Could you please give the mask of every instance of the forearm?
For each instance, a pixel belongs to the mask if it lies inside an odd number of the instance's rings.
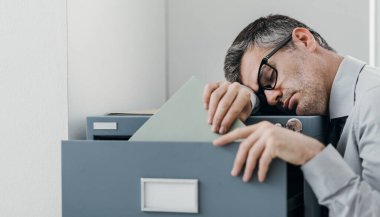
[[[362,217],[369,216],[380,216],[380,193],[372,188],[369,184],[364,181],[356,174],[350,168],[339,154],[332,146],[329,146],[314,158],[301,167],[304,173],[305,178],[311,186],[317,197],[320,204],[327,206],[329,208],[330,216],[358,216]]]

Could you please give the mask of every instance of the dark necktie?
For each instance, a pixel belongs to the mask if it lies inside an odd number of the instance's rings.
[[[338,118],[332,119],[331,119],[329,127],[328,137],[327,139],[328,141],[326,142],[330,143],[336,148],[338,142],[341,136],[341,134],[347,119],[347,116],[346,116]]]

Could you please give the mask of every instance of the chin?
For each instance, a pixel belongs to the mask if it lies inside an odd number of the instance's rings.
[[[294,106],[294,110],[295,114],[305,116],[312,116],[310,115],[320,116],[327,115],[328,113],[328,106],[327,99],[323,97],[323,95],[324,94],[316,96],[318,95],[306,94],[308,95],[300,95],[297,99]]]
[[[304,111],[300,109],[297,109],[295,113],[297,114],[295,115],[302,116],[306,116],[315,115],[319,115],[311,111]]]
[[[296,108],[298,109],[295,110],[296,115],[302,116],[305,115],[309,115],[306,113],[304,113],[306,112],[301,109]]]
[[[307,103],[306,105],[301,102],[298,101],[295,105],[295,109],[294,110],[297,116],[298,115],[302,116],[307,115],[315,115],[315,114],[314,110],[317,109],[313,106],[309,106]]]
[[[295,113],[300,116],[317,115],[324,115],[327,113],[320,110],[323,110],[315,106],[311,107],[306,106],[298,105],[295,110]]]

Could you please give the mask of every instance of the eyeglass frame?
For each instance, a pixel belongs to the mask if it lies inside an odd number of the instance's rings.
[[[279,50],[285,46],[286,44],[290,42],[292,38],[292,34],[289,35],[289,36],[276,47],[267,55],[262,59],[258,70],[257,81],[259,87],[258,94],[263,95],[263,97],[265,97],[264,90],[272,90],[276,87],[277,81],[278,73],[277,69],[268,63],[269,59],[270,58]],[[263,65],[265,65],[271,68],[275,73],[275,81],[273,87],[271,87],[263,86],[260,81],[260,77],[262,73],[261,74],[261,69]]]

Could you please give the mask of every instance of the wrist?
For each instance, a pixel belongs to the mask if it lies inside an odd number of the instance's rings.
[[[307,147],[308,151],[306,155],[305,153],[305,158],[303,163],[301,164],[303,165],[305,164],[312,159],[321,152],[322,152],[325,147],[323,144],[318,141],[315,141],[315,143],[309,147]]]

